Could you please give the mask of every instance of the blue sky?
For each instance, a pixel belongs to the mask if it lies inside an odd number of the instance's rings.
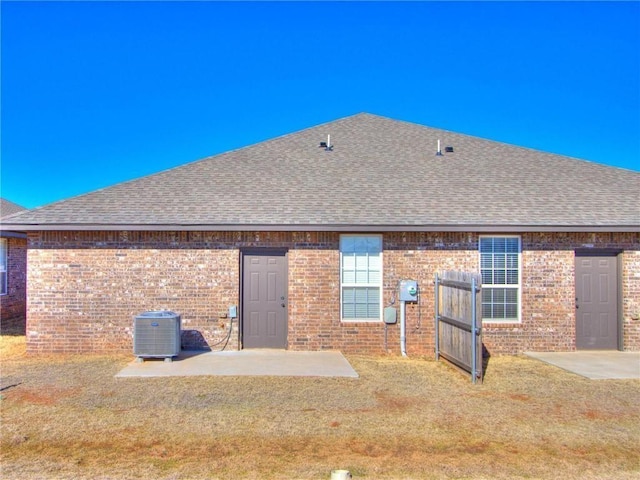
[[[1,197],[31,208],[353,114],[366,112],[640,171],[640,2],[317,2],[1,2],[2,51],[1,66]]]

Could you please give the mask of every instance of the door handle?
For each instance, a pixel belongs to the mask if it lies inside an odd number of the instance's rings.
[[[284,307],[286,306],[285,303],[282,303],[281,306]]]

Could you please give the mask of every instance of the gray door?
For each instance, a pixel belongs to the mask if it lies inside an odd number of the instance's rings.
[[[243,254],[243,271],[242,336],[244,348],[275,348],[282,349],[287,347],[287,261],[286,252],[253,252]]]
[[[575,260],[576,298],[576,349],[618,349],[618,325],[617,260],[616,256],[583,256],[577,253]]]

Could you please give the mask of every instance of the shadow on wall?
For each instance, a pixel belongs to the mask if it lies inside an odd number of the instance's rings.
[[[183,350],[211,351],[211,347],[205,338],[200,331],[196,330],[181,330],[181,345]]]

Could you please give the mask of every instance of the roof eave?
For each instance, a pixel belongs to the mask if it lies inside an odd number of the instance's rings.
[[[12,231],[8,231],[3,229],[1,230],[0,231],[0,237],[3,238],[27,238],[27,234],[23,232]]]
[[[24,232],[47,231],[227,231],[242,232],[246,231],[283,232],[301,231],[310,232],[356,232],[360,233],[379,232],[486,232],[505,233],[538,232],[640,232],[640,225],[518,225],[496,224],[445,224],[409,225],[344,224],[170,224],[21,224],[3,225],[3,227],[14,231]]]

